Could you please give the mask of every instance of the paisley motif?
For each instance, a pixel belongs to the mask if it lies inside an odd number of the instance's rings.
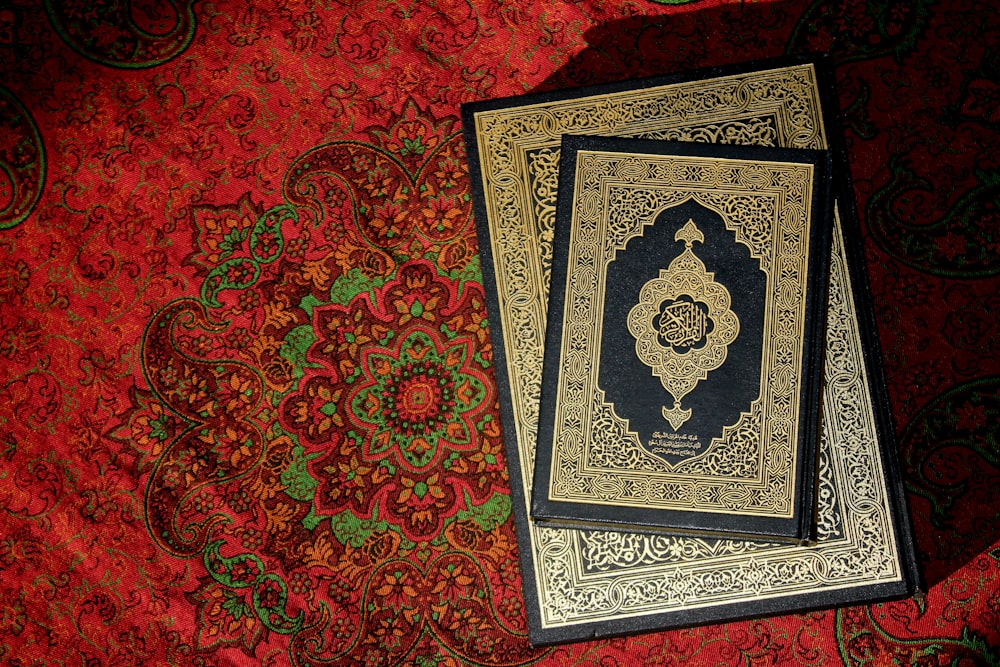
[[[1000,504],[994,492],[1000,480],[1000,457],[995,445],[1000,434],[1000,377],[989,376],[961,384],[934,398],[903,429],[900,441],[908,488],[913,495],[912,510],[921,520],[917,522],[917,537],[922,552],[935,555],[925,576],[935,582],[982,549],[989,547],[999,536],[995,520],[984,518],[1000,514]],[[984,508],[981,512],[971,513],[964,509],[971,506]]]
[[[931,3],[926,0],[911,2],[896,0],[869,2],[862,0],[851,0],[841,3],[831,3],[816,0],[799,18],[787,47],[789,53],[832,48],[840,62],[868,59],[890,55],[900,60],[913,50],[928,21]]]
[[[194,646],[207,652],[230,647],[251,655],[278,633],[290,635],[302,664],[384,662],[439,645],[480,665],[521,664],[535,654],[524,643],[511,529],[497,400],[488,371],[492,356],[473,247],[464,239],[471,216],[464,162],[453,119],[437,120],[410,104],[393,124],[369,130],[379,144],[341,143],[318,147],[296,161],[286,180],[285,202],[266,206],[245,193],[232,203],[198,203],[186,215],[194,244],[186,259],[201,281],[200,299],[182,299],[166,305],[149,321],[143,341],[142,364],[149,390],[136,390],[128,420],[131,441],[147,473],[145,503],[147,524],[162,549],[204,565],[198,588],[187,595],[198,618]],[[411,593],[438,600],[432,610],[414,608]],[[503,579],[487,578],[486,566],[511,573]],[[402,251],[429,257],[401,261]],[[316,595],[334,603],[315,604]]]
[[[442,244],[463,235],[471,219],[471,199],[468,191],[466,159],[461,135],[455,131],[453,118],[440,120],[420,112],[415,103],[409,102],[393,126],[371,128],[368,132],[377,141],[376,145],[347,142],[337,142],[315,148],[297,159],[290,169],[284,184],[284,194],[289,203],[311,213],[310,218],[325,226],[327,239],[339,243],[338,262],[343,268],[361,267],[365,272],[383,276],[391,273],[394,263],[392,253]]]
[[[143,343],[143,368],[154,396],[183,422],[183,427],[164,446],[153,467],[145,494],[145,506],[151,535],[168,551],[181,556],[197,555],[204,549],[215,527],[227,520],[226,515],[198,502],[199,493],[248,472],[261,458],[265,444],[261,427],[249,418],[263,399],[263,383],[258,372],[246,365],[231,361],[200,358],[177,349],[175,334],[179,328],[217,333],[224,327],[211,321],[202,304],[189,299],[174,302],[159,312],[147,326]],[[159,420],[151,423],[151,433],[162,433],[170,423]]]
[[[278,258],[284,249],[284,234],[296,223],[296,211],[288,206],[277,206],[265,211],[253,202],[248,194],[244,194],[235,204],[218,206],[196,205],[192,207],[189,220],[197,239],[198,250],[190,255],[187,260],[205,274],[201,295],[204,302],[211,307],[220,307],[220,292],[244,290],[256,283],[261,274],[262,266],[269,264]]]
[[[985,49],[980,65],[963,73],[958,100],[951,112],[958,119],[976,121],[995,128],[1000,121],[1000,50],[995,47]]]
[[[976,171],[975,176],[978,183],[962,194],[946,214],[935,218],[928,210],[929,202],[940,196],[931,181],[916,174],[911,165],[894,157],[889,164],[892,175],[890,182],[872,195],[867,207],[867,216],[871,232],[876,242],[895,259],[933,275],[961,278],[981,278],[1000,274],[1000,171]]]
[[[347,665],[396,664],[406,656],[428,652],[428,637],[438,638],[464,664],[499,666],[523,664],[527,656],[519,646],[519,637],[502,621],[496,624],[496,612],[489,601],[475,594],[486,585],[486,575],[481,565],[462,552],[446,551],[423,567],[402,559],[388,560],[365,577],[356,608],[371,609],[372,613],[362,614],[360,627],[343,615],[329,610],[315,626],[304,631],[296,637],[291,652],[300,664]],[[344,639],[356,633],[367,640],[351,644]],[[329,657],[318,657],[315,650],[320,647],[330,651]]]
[[[42,194],[46,172],[44,147],[39,131],[27,108],[7,89],[0,85],[0,230],[13,228],[21,223],[31,214]]]
[[[45,9],[58,34],[77,53],[103,65],[122,68],[143,68],[159,65],[175,57],[186,49],[194,36],[196,25],[193,0],[171,0],[167,2],[152,2],[148,0],[72,0],[68,2],[45,0]]]

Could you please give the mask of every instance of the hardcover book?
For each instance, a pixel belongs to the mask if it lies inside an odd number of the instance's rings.
[[[830,237],[829,152],[565,135],[563,139],[532,508],[532,517],[559,525],[622,528],[807,542],[815,524],[814,470],[819,437],[820,386]]]
[[[860,238],[836,116],[831,67],[827,58],[778,61],[579,89],[479,102],[462,107],[494,354],[530,638],[539,645],[618,634],[885,599],[911,594],[918,581],[911,530],[895,455],[894,431],[887,410]],[[830,257],[821,437],[818,455],[816,542],[810,545],[623,532],[549,528],[528,519],[538,422],[561,137],[566,133],[834,150],[835,214]]]

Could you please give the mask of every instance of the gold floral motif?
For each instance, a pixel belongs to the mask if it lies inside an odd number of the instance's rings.
[[[725,362],[729,345],[739,334],[739,320],[730,308],[731,296],[725,286],[718,283],[693,251],[693,242],[704,243],[704,236],[690,218],[674,237],[685,244],[685,250],[671,261],[667,269],[661,269],[658,277],[647,282],[640,291],[639,301],[629,312],[627,322],[629,330],[635,340],[635,351],[639,359],[648,366],[674,400],[672,407],[663,406],[662,415],[675,431],[692,416],[691,409],[681,409],[681,401],[697,384]]]

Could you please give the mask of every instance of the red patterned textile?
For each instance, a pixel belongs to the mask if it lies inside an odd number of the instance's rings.
[[[0,665],[730,665],[1000,665],[1000,22],[990,0],[783,1],[647,0],[516,3],[508,0],[216,0],[8,0],[0,6]],[[462,102],[816,50],[832,50],[902,464],[928,591],[922,598],[538,649],[528,645],[492,357],[458,110]]]

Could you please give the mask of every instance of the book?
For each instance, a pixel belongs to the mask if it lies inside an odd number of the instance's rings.
[[[664,531],[669,533],[769,539],[805,543],[814,536],[815,478],[832,204],[829,194],[830,154],[826,151],[566,135],[562,136],[560,173],[531,517],[551,525]]]
[[[585,88],[470,103],[462,111],[494,356],[530,640],[538,645],[908,596],[918,585],[914,544],[896,458],[894,431],[887,407],[860,236],[836,112],[831,62],[824,56],[758,63]],[[816,542],[810,545],[589,530],[548,528],[529,520],[538,420],[561,139],[564,133],[833,150],[836,200],[830,259],[821,438],[818,456]]]

